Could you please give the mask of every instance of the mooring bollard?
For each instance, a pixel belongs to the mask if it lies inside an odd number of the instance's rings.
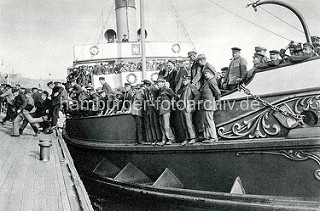
[[[52,146],[52,142],[48,140],[39,140],[40,152],[40,159],[41,161],[45,161],[45,162],[50,160],[50,147]]]

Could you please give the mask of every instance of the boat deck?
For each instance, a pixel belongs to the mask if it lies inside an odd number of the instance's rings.
[[[73,161],[63,140],[52,134],[49,135],[41,134],[37,137],[33,137],[33,131],[26,129],[21,137],[10,137],[12,124],[7,122],[4,126],[0,125],[0,210],[89,210],[93,210],[89,198],[77,172],[73,164]],[[52,145],[50,151],[50,160],[47,162],[40,161],[39,148],[38,144],[40,139],[52,140]]]

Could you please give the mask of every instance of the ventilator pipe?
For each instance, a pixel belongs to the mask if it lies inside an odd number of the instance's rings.
[[[312,44],[312,42],[309,29],[307,25],[305,20],[300,12],[295,8],[289,4],[284,2],[278,1],[269,0],[265,1],[261,1],[263,2],[258,1],[254,3],[250,4],[247,5],[248,8],[251,4],[255,11],[257,11],[257,7],[264,4],[274,4],[282,6],[292,11],[299,19],[301,24],[302,24],[304,31],[306,39],[307,42],[311,44]]]

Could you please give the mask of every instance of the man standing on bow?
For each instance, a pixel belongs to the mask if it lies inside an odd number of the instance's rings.
[[[232,56],[233,56],[229,65],[229,68],[226,74],[226,78],[227,82],[225,84],[223,88],[225,89],[232,90],[238,87],[237,86],[237,85],[243,83],[243,82],[246,78],[247,70],[247,62],[244,58],[240,56],[240,53],[241,49],[237,47],[233,47],[232,50]]]
[[[203,118],[204,136],[205,140],[201,143],[209,143],[207,144],[213,143],[218,141],[215,124],[214,121],[214,113],[217,109],[216,99],[217,100],[219,100],[221,93],[217,85],[216,77],[214,72],[210,69],[205,69],[204,72],[204,76],[206,80],[204,84],[200,89],[202,104],[201,103],[201,108],[203,112]]]
[[[182,87],[178,90],[177,94],[180,96],[179,105],[179,110],[181,110],[182,118],[183,118],[184,128],[186,132],[186,140],[180,145],[192,144],[196,142],[196,135],[194,127],[192,121],[192,114],[195,109],[197,104],[200,97],[200,94],[198,90],[195,85],[191,84],[191,76],[184,76],[183,79],[183,83]]]
[[[198,89],[202,86],[203,82],[202,66],[201,66],[197,60],[197,52],[193,51],[189,51],[191,52],[188,52],[188,58],[190,59],[191,67],[190,71],[191,79],[191,83],[194,84],[197,88]]]

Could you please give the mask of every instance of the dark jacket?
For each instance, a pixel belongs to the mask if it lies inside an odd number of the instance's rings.
[[[172,109],[172,104],[171,102],[172,98],[179,99],[179,97],[174,93],[172,89],[168,88],[165,86],[159,90],[159,95],[157,98],[157,107],[159,111],[159,114],[162,115],[168,113],[170,113]]]
[[[198,89],[202,86],[204,81],[203,78],[203,74],[202,69],[203,67],[196,61],[192,64],[191,69],[191,81],[197,88]]]
[[[200,93],[195,85],[191,84],[187,84],[189,85],[184,85],[178,90],[177,94],[180,95],[180,101],[183,102],[184,109],[186,112],[190,112],[196,109],[195,108],[195,107],[200,97]],[[180,104],[179,106],[181,106]]]
[[[244,58],[240,56],[240,57],[233,59],[230,63],[229,68],[226,73],[227,83],[229,85],[233,85],[237,84],[236,80],[239,79],[240,79],[240,83],[241,83],[245,80],[247,72],[247,62]]]
[[[52,90],[51,98],[52,104],[52,105],[56,105],[61,104],[62,100],[62,93],[64,89],[63,87],[58,86],[54,86]],[[58,93],[56,97],[55,94],[55,93]]]
[[[208,111],[212,110],[213,111],[217,110],[216,100],[219,100],[220,98],[221,93],[217,85],[217,82],[215,78],[212,78],[204,83],[204,84],[200,89],[202,103],[201,104],[201,109],[204,110]]]
[[[143,117],[144,110],[143,106],[144,102],[144,90],[141,89],[136,91],[133,97],[132,103],[130,109],[130,114],[138,116]]]

